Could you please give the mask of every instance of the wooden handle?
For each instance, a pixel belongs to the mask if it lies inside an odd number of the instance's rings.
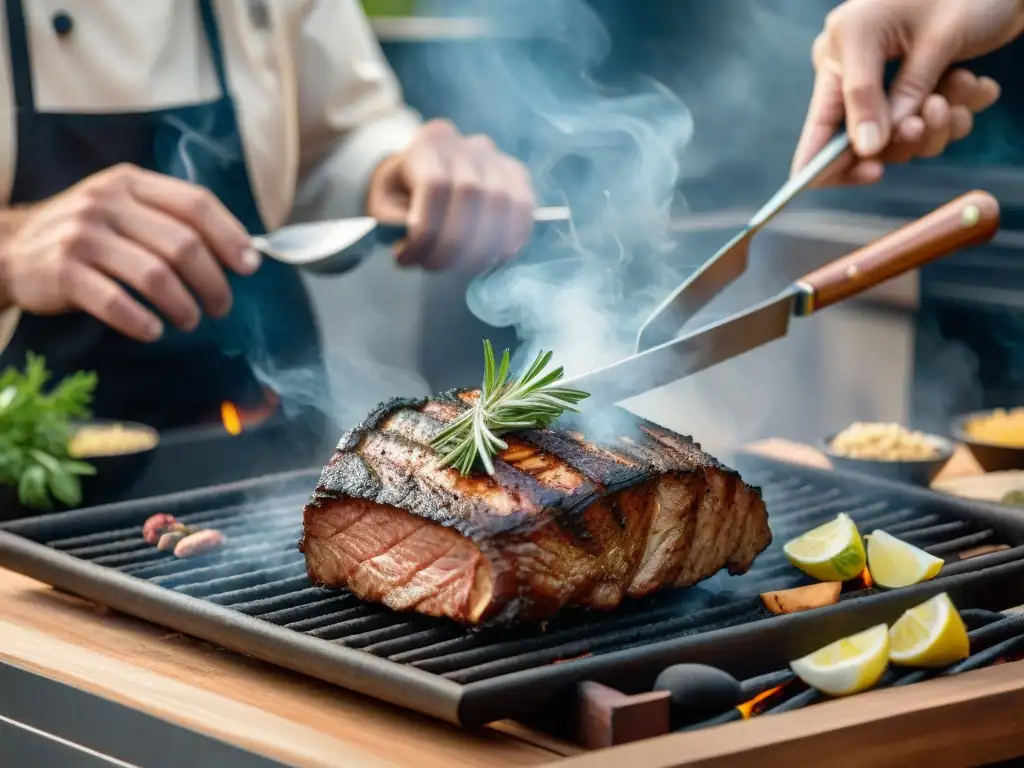
[[[999,203],[992,195],[981,191],[972,191],[957,198],[927,215],[807,275],[796,283],[805,296],[798,304],[797,314],[809,314],[851,297],[889,279],[922,266],[960,249],[989,241],[998,230],[1000,217]]]

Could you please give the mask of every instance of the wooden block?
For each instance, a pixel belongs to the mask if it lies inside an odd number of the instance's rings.
[[[577,742],[588,749],[599,749],[667,734],[670,730],[670,694],[666,691],[657,691],[629,696],[604,685],[587,681],[578,685]]]

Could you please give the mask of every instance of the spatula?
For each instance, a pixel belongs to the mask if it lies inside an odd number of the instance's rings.
[[[337,273],[345,271],[356,265],[360,259],[376,248],[395,244],[407,235],[406,225],[383,223],[370,216],[296,224],[284,226],[267,235],[253,238],[253,246],[262,253],[275,260],[318,273]],[[534,210],[534,221],[539,224],[567,221],[572,216],[568,207],[545,207]]]

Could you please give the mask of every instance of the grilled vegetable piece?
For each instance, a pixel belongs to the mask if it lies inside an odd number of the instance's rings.
[[[834,604],[838,601],[842,586],[842,582],[822,582],[814,584],[778,591],[762,593],[761,598],[766,608],[774,614],[779,615],[797,612],[819,608]]]

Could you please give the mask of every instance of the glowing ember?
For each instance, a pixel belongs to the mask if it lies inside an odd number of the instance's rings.
[[[764,710],[767,701],[787,687],[791,681],[768,689],[764,691],[747,701],[740,704],[736,707],[740,712],[743,718],[747,719],[758,714]]]
[[[592,654],[588,652],[578,656],[567,658],[561,659],[557,659],[553,660],[552,664],[556,664],[565,663],[581,659],[586,658],[592,655]]]
[[[242,423],[237,409],[235,405],[228,401],[224,401],[221,406],[221,417],[224,428],[230,435],[237,436],[242,432]]]
[[[873,581],[870,572],[866,566],[859,577],[861,583],[863,588],[871,588],[873,585]]]
[[[993,666],[998,665],[1015,662],[1019,661],[1024,660],[1024,653],[1019,654],[1013,654],[1009,656],[1000,657],[993,662]]]

